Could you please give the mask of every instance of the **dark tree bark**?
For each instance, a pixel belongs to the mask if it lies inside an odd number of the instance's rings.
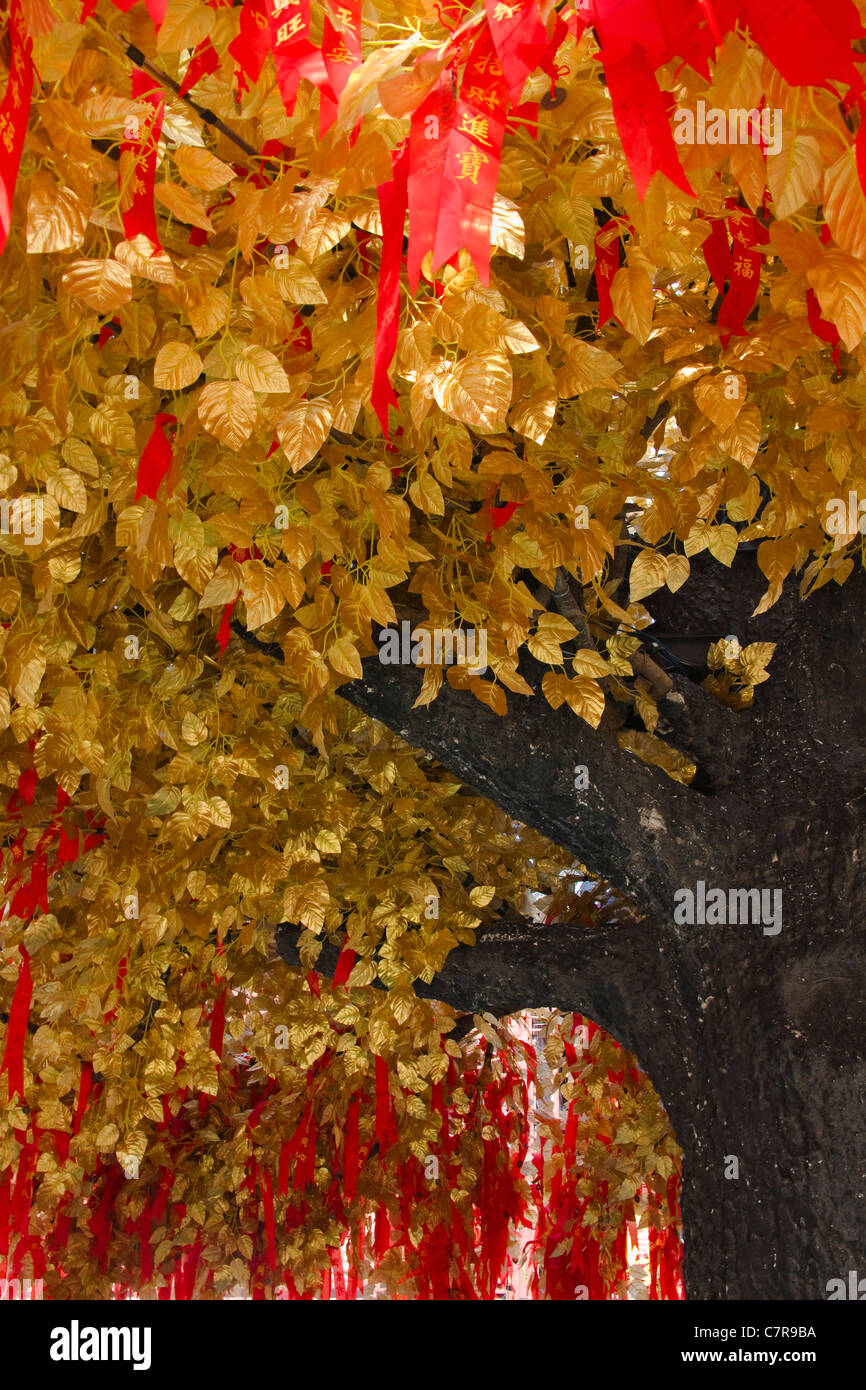
[[[663,707],[670,742],[694,758],[700,771],[692,787],[681,786],[620,750],[606,718],[598,732],[540,697],[512,697],[505,720],[446,683],[432,707],[411,709],[422,679],[418,670],[365,661],[363,679],[341,688],[343,697],[420,747],[515,818],[541,831],[625,891],[644,917],[638,925],[601,930],[507,922],[480,933],[477,947],[457,947],[433,985],[416,990],[458,1007],[503,1015],[531,1005],[577,1010],[598,1022],[635,1053],[656,1086],[684,1151],[682,1200],[687,1297],[701,1299],[825,1299],[828,1280],[866,1269],[866,953],[860,917],[865,857],[866,739],[862,673],[866,656],[865,577],[857,571],[843,587],[827,585],[803,604],[793,584],[769,613],[750,618],[765,585],[752,555],[742,555],[729,570],[699,556],[684,590],[647,601],[661,630],[736,633],[742,642],[776,641],[770,680],[757,689],[752,710],[733,713],[682,677]],[[782,890],[782,925],[676,925],[674,894],[699,882],[724,889]],[[520,670],[538,692],[542,670],[527,657]],[[589,791],[575,791],[574,770],[588,768]],[[294,944],[284,932],[280,950],[295,963]]]

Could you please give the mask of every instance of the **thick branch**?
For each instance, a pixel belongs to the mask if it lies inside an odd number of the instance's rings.
[[[447,681],[432,706],[414,709],[423,675],[415,666],[383,665],[374,657],[363,661],[364,679],[340,687],[341,696],[419,748],[425,749],[468,785],[522,823],[536,829],[573,854],[592,871],[620,887],[642,910],[664,918],[671,914],[674,890],[711,869],[723,876],[728,868],[725,823],[711,798],[669,779],[664,772],[621,750],[605,722],[597,732],[564,706],[554,711],[540,692],[543,668],[524,651],[519,669],[536,692],[533,697],[512,696],[510,714],[503,718],[479,702],[471,691],[454,689]],[[688,703],[676,714],[685,725],[691,705],[699,707],[704,724],[699,732],[700,753],[717,759],[721,768],[737,764],[739,718],[693,686],[688,692]],[[281,649],[262,645],[236,624],[231,625],[248,643],[275,655]]]
[[[500,1018],[527,1008],[549,1007],[578,1012],[592,1019],[633,1051],[644,1048],[645,1023],[638,1034],[635,1025],[649,999],[665,1000],[671,989],[658,935],[649,924],[588,928],[562,924],[543,927],[519,918],[507,918],[479,931],[475,947],[458,946],[449,954],[444,967],[430,986],[417,979],[412,986],[417,996],[441,1001],[462,1012],[488,1012]],[[298,968],[300,964],[297,946],[299,928],[284,923],[277,933],[277,949],[288,965]],[[332,976],[338,954],[338,946],[326,941],[315,967],[324,976]]]
[[[447,683],[431,706],[414,710],[422,674],[413,667],[385,666],[371,658],[364,662],[364,679],[342,686],[339,694],[417,746],[426,749],[465,782],[521,822],[537,829],[574,854],[582,863],[619,886],[645,910],[668,915],[674,889],[694,875],[695,866],[705,866],[707,822],[713,819],[713,805],[696,791],[672,782],[664,773],[621,751],[614,737],[593,730],[564,706],[555,712],[539,692],[531,698],[512,696],[512,711],[503,719],[481,704],[471,692],[453,689]],[[520,671],[537,692],[541,685],[542,668],[524,653]],[[715,705],[719,718],[718,748],[728,712]],[[580,790],[584,767],[589,788]]]

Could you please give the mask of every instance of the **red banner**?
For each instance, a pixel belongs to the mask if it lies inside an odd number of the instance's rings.
[[[135,101],[148,103],[153,110],[144,127],[134,138],[127,138],[122,142],[119,174],[122,202],[121,214],[125,238],[130,239],[141,233],[147,236],[157,252],[162,249],[157,230],[153,198],[153,193],[158,147],[165,107],[165,96],[158,83],[143,72],[136,70],[132,75],[132,94]],[[131,192],[127,185],[131,176],[132,182]]]
[[[739,336],[746,333],[745,320],[753,307],[758,294],[760,281],[761,253],[755,247],[755,242],[767,242],[767,234],[749,209],[737,207],[729,222],[732,238],[732,263],[730,275],[730,288],[721,306],[717,320],[723,347],[732,335]]]
[[[179,90],[179,95],[183,96],[204,77],[215,72],[220,67],[220,58],[209,37],[205,37],[197,46],[191,58]]]
[[[498,180],[502,146],[508,109],[508,95],[505,81],[497,61],[490,32],[484,28],[472,49],[464,71],[457,105],[455,123],[450,142],[449,159],[453,178],[459,190],[461,204],[460,244],[470,253],[481,283],[488,286],[493,201]],[[439,264],[434,246],[434,268]]]
[[[506,87],[513,102],[517,102],[527,79],[549,54],[551,46],[535,0],[513,0],[509,3],[503,3],[499,0],[484,0],[490,36],[498,58]],[[484,41],[483,30],[479,43]]]
[[[409,239],[407,259],[408,282],[412,293],[416,291],[424,256],[433,250],[441,204],[449,139],[455,118],[455,104],[450,72],[441,72],[434,88],[412,114],[409,139],[410,169],[408,180]]]
[[[13,196],[27,127],[33,81],[32,44],[19,0],[12,0],[9,24],[11,51],[8,83],[0,109],[0,255],[4,249],[11,225]]]
[[[166,412],[160,412],[156,415],[152,432],[139,461],[135,501],[144,495],[155,499],[160,484],[168,472],[172,461],[172,444],[166,436],[164,428],[167,424],[173,426],[177,423],[176,417]]]
[[[361,62],[361,0],[347,0],[343,5],[331,0],[331,8],[336,24],[326,14],[323,23],[322,54],[330,86],[336,98],[340,96],[348,81],[350,74]],[[320,132],[324,133],[334,123],[339,103],[322,90],[320,104]]]
[[[402,259],[403,234],[407,205],[408,148],[405,142],[392,154],[393,179],[377,189],[382,222],[382,250],[377,305],[377,326],[371,401],[382,426],[385,437],[389,439],[388,406],[398,405],[388,373],[396,349],[400,309],[400,271]]]
[[[615,237],[603,245],[600,239],[609,232],[606,225],[596,233],[594,243],[596,260],[595,265],[595,277],[598,305],[597,331],[601,330],[611,317],[614,317],[610,293],[611,282],[619,267],[619,238]]]
[[[33,989],[28,953],[22,944],[18,946],[22,961],[18,980],[9,1013],[3,1056],[0,1066],[0,1075],[4,1070],[8,1072],[8,1097],[10,1101],[16,1093],[24,1100],[23,1059],[28,1020]]]

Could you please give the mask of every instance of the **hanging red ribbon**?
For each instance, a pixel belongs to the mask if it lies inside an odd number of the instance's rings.
[[[165,108],[165,95],[158,82],[137,68],[132,75],[132,96],[138,103],[145,102],[153,109],[137,138],[122,141],[119,173],[122,201],[121,215],[125,238],[130,239],[140,234],[147,236],[157,252],[162,249],[157,230],[153,197],[157,155]]]
[[[235,59],[239,66],[235,76],[243,80],[244,88],[257,82],[271,43],[270,26],[266,0],[245,0],[240,10],[238,35],[228,46],[228,51]]]
[[[340,27],[335,26],[330,17],[326,14],[323,21],[322,54],[331,88],[337,99],[343,91],[353,70],[361,64],[361,0],[343,0],[342,5],[331,0],[331,9]],[[320,135],[330,128],[337,116],[338,100],[332,100],[323,90],[320,99]]]
[[[513,0],[508,4],[501,4],[496,0],[485,0],[489,36],[495,48],[505,83],[512,101],[517,102],[527,79],[549,54],[551,46],[535,0]]]
[[[377,188],[382,224],[382,251],[377,306],[377,321],[371,401],[381,424],[385,437],[389,439],[388,405],[397,406],[397,399],[387,373],[396,350],[400,309],[400,270],[402,259],[403,234],[407,205],[408,150],[404,141],[392,155],[393,179]]]
[[[179,90],[179,96],[185,95],[204,77],[217,71],[220,65],[220,58],[209,37],[205,37],[197,46],[190,60]]]
[[[357,953],[345,943],[341,949],[336,965],[332,982],[334,987],[344,984],[349,977],[357,957]]]
[[[490,30],[485,25],[470,53],[461,84],[449,148],[449,159],[446,175],[452,177],[460,195],[459,244],[470,253],[481,283],[488,286],[493,204],[498,179],[508,108],[508,92],[505,78],[499,74]],[[442,253],[448,248],[447,239],[442,246],[437,238],[433,259],[434,268],[447,258]]]
[[[5,1069],[8,1073],[8,1097],[10,1102],[15,1094],[24,1099],[24,1048],[33,990],[28,953],[23,945],[19,945],[22,962],[15,991],[10,1009],[2,1062],[0,1062],[0,1075]]]
[[[156,415],[152,432],[139,461],[135,499],[145,496],[155,499],[159,487],[169,470],[172,460],[172,445],[165,433],[165,425],[176,426],[178,420],[174,415],[164,412],[160,412]]]
[[[442,203],[445,169],[451,130],[455,119],[455,104],[450,72],[441,72],[433,89],[412,114],[409,134],[410,170],[408,180],[409,242],[407,257],[407,272],[410,289],[416,292],[424,256],[433,250]]]
[[[730,288],[721,306],[717,319],[722,345],[726,346],[731,336],[740,336],[746,334],[745,319],[752,310],[759,292],[762,257],[754,242],[767,242],[767,234],[750,211],[742,207],[736,207],[729,223],[732,236],[732,263],[730,275]]]
[[[671,130],[668,109],[655,77],[653,67],[645,51],[636,46],[618,60],[605,60],[605,78],[609,90],[618,132],[640,200],[644,199],[653,174],[660,171],[677,187],[690,196],[695,196],[680,162]]]
[[[598,306],[597,332],[614,316],[610,292],[610,286],[613,278],[619,268],[619,236],[610,240],[607,225],[597,232],[594,240],[595,258],[595,278]]]
[[[11,43],[11,53],[7,86],[0,108],[0,255],[5,247],[12,220],[12,202],[28,122],[33,82],[32,44],[20,0],[12,0],[9,17],[9,32]]]

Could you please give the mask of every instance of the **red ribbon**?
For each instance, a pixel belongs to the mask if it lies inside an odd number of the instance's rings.
[[[660,171],[687,195],[695,196],[680,162],[671,130],[667,106],[657,83],[652,65],[645,51],[636,46],[621,58],[605,60],[605,78],[610,94],[618,131],[640,201],[644,199],[653,174]]]
[[[403,231],[407,205],[408,151],[404,141],[392,155],[393,179],[377,188],[382,224],[382,250],[377,305],[377,321],[371,401],[381,424],[385,438],[389,439],[388,405],[397,406],[397,399],[387,373],[396,349],[399,324],[400,300],[400,270],[402,259]]]
[[[440,74],[436,85],[411,116],[409,143],[410,153],[410,171],[408,179],[409,241],[407,257],[407,271],[409,286],[413,293],[417,288],[424,256],[433,250],[442,200],[446,161],[450,134],[455,118],[455,103],[450,75],[447,71]]]
[[[595,278],[598,306],[597,332],[603,327],[614,314],[610,293],[610,286],[613,278],[619,268],[619,238],[614,238],[605,245],[601,244],[601,238],[607,229],[607,224],[597,232],[594,240],[595,258]]]
[[[197,46],[190,60],[184,77],[179,90],[179,95],[182,96],[189,92],[202,78],[217,71],[220,65],[220,58],[209,37],[205,37]]]
[[[757,241],[765,243],[769,237],[750,211],[742,207],[735,207],[734,214],[729,223],[732,234],[732,263],[730,275],[730,288],[721,306],[717,319],[722,345],[726,345],[732,335],[741,336],[746,333],[745,320],[755,303],[759,290],[762,256],[753,244]]]
[[[0,255],[5,247],[12,220],[12,201],[28,122],[33,80],[32,44],[20,0],[12,0],[9,19],[9,31],[11,39],[11,53],[7,86],[0,109]]]
[[[268,13],[265,0],[246,0],[240,10],[238,35],[228,47],[228,51],[236,60],[239,66],[236,76],[245,78],[244,87],[257,83],[263,64],[270,48],[270,30]]]
[[[173,426],[177,424],[177,417],[167,412],[160,412],[156,415],[152,432],[139,461],[135,501],[144,495],[155,499],[159,487],[169,470],[172,460],[172,445],[165,433],[164,426],[168,424]]]
[[[357,953],[345,943],[341,949],[336,965],[332,982],[334,987],[344,984],[349,977],[357,957]]]
[[[496,0],[485,0],[489,36],[495,48],[502,74],[512,100],[517,102],[527,78],[549,53],[551,46],[535,0],[519,0],[503,6]],[[503,10],[511,12],[503,15]]]
[[[16,1093],[24,1100],[24,1075],[23,1070],[24,1048],[33,990],[28,953],[23,945],[19,945],[22,962],[9,1014],[2,1062],[0,1062],[0,1075],[5,1069],[8,1073],[8,1097],[10,1101]]]
[[[134,155],[135,160],[131,176],[132,184],[131,199],[128,189],[124,195],[124,204],[129,199],[129,206],[121,214],[125,238],[130,239],[139,234],[147,236],[157,252],[161,250],[154,211],[153,194],[157,155],[165,108],[165,96],[158,83],[141,70],[132,73],[132,94],[135,101],[148,103],[154,111],[139,139],[122,141],[119,177],[122,189],[125,181],[130,175],[130,160],[123,155]]]

